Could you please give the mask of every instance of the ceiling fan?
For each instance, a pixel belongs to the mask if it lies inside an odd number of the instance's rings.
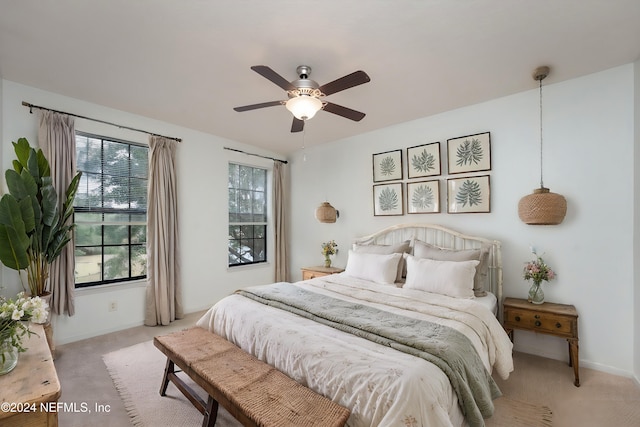
[[[304,65],[298,66],[296,70],[299,78],[291,83],[267,66],[259,65],[250,67],[251,69],[285,90],[289,99],[280,101],[273,101],[243,106],[234,108],[235,111],[241,112],[273,106],[284,105],[294,115],[291,132],[301,132],[304,128],[304,121],[311,119],[317,111],[322,110],[341,116],[354,121],[360,121],[366,115],[364,113],[323,100],[324,96],[330,95],[370,81],[369,76],[363,71],[356,71],[321,86],[309,77],[311,73],[311,67]]]

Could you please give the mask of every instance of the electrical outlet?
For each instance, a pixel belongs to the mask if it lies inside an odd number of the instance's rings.
[[[115,301],[111,301],[109,304],[108,308],[110,312],[118,311],[117,310],[117,302]]]

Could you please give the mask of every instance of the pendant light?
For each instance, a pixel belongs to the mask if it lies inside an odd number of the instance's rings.
[[[543,66],[536,69],[532,77],[539,82],[539,99],[540,121],[540,188],[535,189],[532,194],[526,196],[521,199],[518,204],[518,213],[521,220],[526,223],[532,225],[553,225],[560,224],[563,220],[566,214],[567,205],[566,200],[562,195],[550,192],[549,188],[544,187],[543,180],[543,160],[542,149],[543,145],[542,120],[542,80],[547,77],[550,71],[549,67]]]
[[[339,217],[339,212],[328,202],[324,202],[319,206],[318,206],[315,212],[315,216],[318,221],[322,223],[335,223],[337,218]]]

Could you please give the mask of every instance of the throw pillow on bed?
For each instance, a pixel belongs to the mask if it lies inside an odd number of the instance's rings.
[[[381,284],[393,285],[396,280],[399,262],[402,257],[401,253],[385,254],[381,254],[361,253],[350,250],[345,270],[345,274],[352,277],[368,280]]]
[[[479,263],[479,260],[457,261],[440,261],[429,259],[420,259],[410,255],[406,258],[407,266],[407,272],[406,281],[403,288],[419,290],[441,294],[459,298],[474,298],[474,277],[476,273],[476,267]]]
[[[489,254],[490,246],[484,245],[479,249],[469,249],[461,250],[443,249],[421,241],[417,240],[415,242],[413,255],[417,258],[424,258],[441,261],[458,261],[479,260],[474,279],[474,293],[476,297],[486,296],[486,291],[489,287],[488,279],[489,277]]]
[[[382,245],[370,244],[368,245],[354,244],[353,247],[354,252],[363,253],[380,254],[409,253],[411,249],[409,240],[398,244],[388,245]],[[395,282],[401,282],[406,275],[406,266],[402,258],[398,264],[398,270]]]

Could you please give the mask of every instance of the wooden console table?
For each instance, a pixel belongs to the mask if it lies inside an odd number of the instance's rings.
[[[574,385],[579,387],[579,356],[578,317],[576,309],[573,305],[568,305],[545,302],[539,305],[533,304],[524,299],[512,298],[505,298],[504,303],[504,329],[519,329],[543,333],[567,339],[569,346],[569,366],[573,367],[575,376]]]
[[[37,334],[22,342],[24,347],[28,350],[20,354],[17,366],[7,374],[0,376],[0,388],[2,392],[0,396],[0,424],[4,427],[58,427],[58,411],[55,404],[60,396],[61,392],[60,385],[52,357],[42,325],[29,324],[29,328]]]

